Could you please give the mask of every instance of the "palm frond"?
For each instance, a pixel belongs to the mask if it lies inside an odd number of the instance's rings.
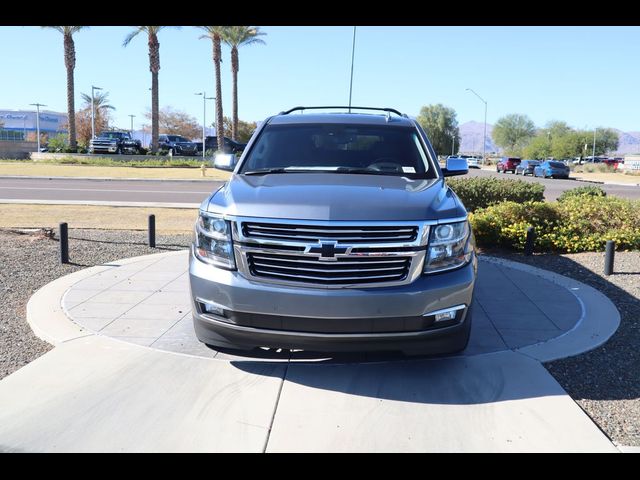
[[[135,30],[131,31],[125,38],[123,42],[123,47],[126,47],[139,33],[144,32],[145,32],[148,27],[142,26],[137,26]]]

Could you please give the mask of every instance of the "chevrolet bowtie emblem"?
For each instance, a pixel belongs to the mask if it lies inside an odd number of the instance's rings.
[[[317,246],[312,246],[306,247],[305,252],[306,254],[310,254],[319,257],[319,260],[326,261],[337,261],[337,255],[343,256],[350,254],[353,247],[349,246],[340,245],[335,241],[320,241]]]

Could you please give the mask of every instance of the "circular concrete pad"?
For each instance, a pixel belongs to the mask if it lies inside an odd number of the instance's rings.
[[[189,296],[187,251],[176,254],[160,254],[143,257],[139,260],[125,263],[114,262],[112,266],[80,280],[64,293],[62,306],[67,316],[81,327],[96,334],[161,350],[218,359],[311,360],[328,359],[326,354],[266,350],[253,352],[219,351],[208,347],[198,341],[193,330]],[[474,315],[470,343],[463,355],[474,355],[523,347],[544,342],[562,335],[574,327],[583,314],[581,304],[569,290],[539,276],[495,262],[484,261],[481,256],[475,294]],[[339,354],[330,358],[339,361],[378,360],[389,356],[376,354]]]

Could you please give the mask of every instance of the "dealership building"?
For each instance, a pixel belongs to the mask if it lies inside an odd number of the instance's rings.
[[[28,132],[36,132],[37,128],[36,121],[36,110],[4,110],[0,109],[0,119],[1,129],[7,131],[22,132],[26,139]],[[66,113],[62,113],[45,110],[40,110],[39,120],[40,122],[40,130],[41,134],[45,133],[52,136],[58,133],[66,133],[68,121]]]

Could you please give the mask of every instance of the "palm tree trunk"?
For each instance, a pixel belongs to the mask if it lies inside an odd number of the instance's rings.
[[[159,46],[157,35],[154,33],[149,35],[149,52],[150,70],[152,74],[152,127],[151,150],[153,154],[158,151],[159,126],[159,97],[158,74],[160,69]]]
[[[232,115],[232,139],[237,142],[238,124],[238,112],[237,83],[239,66],[238,55],[238,50],[236,46],[233,46],[231,52],[231,57],[232,63],[233,85],[232,94],[233,98]]]
[[[67,74],[67,106],[68,122],[69,144],[70,149],[75,151],[77,147],[75,114],[74,91],[75,50],[72,35],[64,35],[64,49],[65,63]]]
[[[218,147],[218,151],[222,152],[224,148],[224,137],[223,114],[222,101],[221,78],[221,40],[220,36],[216,34],[213,41],[213,58],[215,70],[216,94],[216,132]]]
[[[156,153],[158,149],[159,131],[159,98],[158,76],[159,76],[157,72],[152,72],[152,125],[151,148],[152,153]]]

